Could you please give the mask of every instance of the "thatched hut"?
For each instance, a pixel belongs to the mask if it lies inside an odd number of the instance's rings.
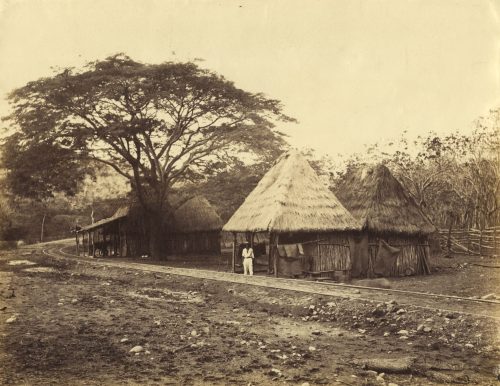
[[[213,207],[204,197],[199,196],[195,196],[182,204],[175,210],[172,231],[166,235],[167,249],[168,253],[173,254],[193,254],[200,253],[221,254],[220,241],[220,235],[223,224],[222,220]]]
[[[308,162],[299,153],[293,152],[284,155],[265,175],[224,227],[224,231],[232,232],[235,240],[233,252],[233,271],[239,257],[235,256],[237,251],[236,238],[237,233],[246,233],[252,241],[255,233],[264,233],[269,235],[267,248],[268,258],[268,270],[277,275],[293,276],[304,271],[316,274],[333,275],[337,272],[349,272],[351,263],[349,240],[350,232],[360,229],[358,223],[321,181]]]
[[[336,190],[337,196],[342,203],[362,225],[362,234],[357,240],[353,258],[353,276],[400,276],[430,273],[428,234],[435,232],[435,228],[418,206],[415,201],[384,165],[379,165],[374,167],[362,167],[349,174]]]

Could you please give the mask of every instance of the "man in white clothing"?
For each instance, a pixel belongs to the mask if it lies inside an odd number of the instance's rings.
[[[242,252],[243,261],[244,275],[253,275],[253,265],[254,253],[249,243],[246,243],[245,247]]]

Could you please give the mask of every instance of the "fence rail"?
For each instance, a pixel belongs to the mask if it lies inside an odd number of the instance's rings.
[[[439,229],[439,235],[440,245],[442,249],[452,253],[489,256],[499,256],[498,248],[500,247],[500,227],[496,227],[486,228],[482,230],[473,228],[462,230],[457,229],[453,230],[445,229]]]

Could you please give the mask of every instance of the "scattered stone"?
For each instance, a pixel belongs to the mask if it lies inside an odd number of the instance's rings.
[[[317,330],[315,330],[311,332],[313,333],[311,334],[316,335],[321,335],[321,331]]]
[[[191,336],[196,337],[197,335],[197,331],[196,330],[192,330],[191,332]]]
[[[372,370],[376,371],[380,373],[409,373],[413,365],[415,358],[411,357],[399,357],[397,358],[381,358],[369,359],[361,362],[363,367],[368,370]]]
[[[397,310],[396,313],[397,314],[399,315],[404,314],[407,312],[405,309],[401,308]]]
[[[205,334],[209,334],[210,333],[210,329],[207,325],[206,327],[202,327],[204,328],[202,329]]]
[[[407,330],[401,330],[397,332],[398,335],[402,335],[406,336],[410,334],[409,333]]]
[[[316,351],[316,348],[313,346],[309,346],[308,350],[312,352]]]
[[[474,345],[470,343],[468,343],[463,346],[470,349],[474,348]]]
[[[359,290],[354,290],[353,293],[355,294],[359,294],[362,292]]]
[[[122,338],[120,341],[120,343],[125,343],[129,341],[129,339],[127,338]]]
[[[423,331],[426,333],[428,333],[432,331],[432,328],[431,327],[427,327],[427,326],[423,328]]]
[[[424,326],[425,325],[422,324],[418,325],[417,330],[418,331],[419,331],[423,330]]]
[[[447,313],[445,316],[445,318],[450,319],[455,319],[457,318],[457,314],[453,313]]]
[[[12,316],[6,320],[6,323],[9,324],[14,323],[17,319],[18,318],[14,315]]]
[[[384,332],[383,336],[386,337],[390,336],[390,332]]]
[[[74,298],[75,299],[72,299],[71,303],[74,304],[78,303],[78,299]]]
[[[271,375],[272,375],[280,377],[282,376],[282,372],[279,369],[273,368],[269,371],[270,376]]]
[[[143,351],[144,350],[142,346],[138,345],[139,346],[135,346],[128,352],[133,353],[139,353]]]

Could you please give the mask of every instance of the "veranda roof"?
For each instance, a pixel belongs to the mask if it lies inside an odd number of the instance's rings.
[[[92,224],[82,227],[79,231],[79,232],[92,230],[113,222],[122,218],[126,218],[129,213],[129,207],[125,206],[117,209],[117,210],[111,217],[100,220]]]

